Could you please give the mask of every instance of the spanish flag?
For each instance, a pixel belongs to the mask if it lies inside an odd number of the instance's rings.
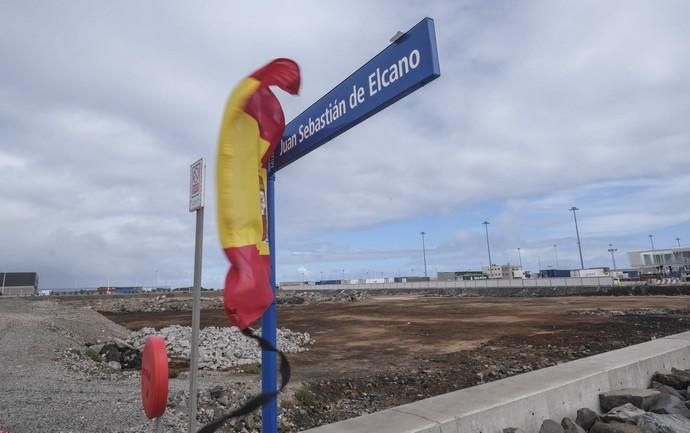
[[[269,86],[276,86],[291,94],[297,94],[300,86],[300,67],[291,59],[276,59],[253,73],[238,85],[231,94],[226,105],[219,136],[216,175],[217,213],[219,234],[221,245],[231,265],[225,280],[224,307],[229,320],[240,329],[244,329],[259,318],[273,301],[273,293],[270,283],[270,253],[268,241],[268,233],[266,197],[267,165],[284,131],[285,119],[280,103]]]

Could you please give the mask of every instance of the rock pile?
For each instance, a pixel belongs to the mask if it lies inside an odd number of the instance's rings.
[[[318,291],[281,291],[277,299],[278,304],[307,304],[330,303],[340,303],[361,302],[366,300],[370,296],[366,290],[353,290],[327,291]]]
[[[121,369],[140,369],[141,365],[141,352],[134,346],[118,338],[114,338],[112,342],[95,344],[89,345],[88,348],[92,351],[92,355],[96,354],[100,357],[102,361],[107,363],[108,367],[118,370]]]
[[[214,370],[234,367],[238,365],[260,362],[260,349],[255,341],[244,336],[237,327],[207,327],[200,330],[199,347],[199,368]],[[146,338],[151,335],[162,335],[165,340],[169,356],[190,358],[190,347],[191,327],[174,325],[162,329],[158,332],[152,328],[143,328],[130,334],[128,341],[133,347],[142,348]],[[311,336],[307,333],[296,332],[283,328],[278,330],[277,338],[279,350],[289,354],[308,350],[306,346],[313,343]]]
[[[192,299],[189,297],[185,297],[162,295],[157,296],[121,298],[112,301],[109,306],[102,303],[96,307],[100,310],[107,310],[118,313],[149,312],[180,311],[191,311],[192,305]],[[202,297],[200,300],[202,309],[217,309],[223,307],[223,299],[219,296],[213,297]]]
[[[598,396],[602,416],[584,407],[577,411],[576,421],[564,417],[560,424],[553,420],[545,420],[538,433],[690,433],[690,370],[674,369],[668,370],[660,370],[653,375],[650,389],[623,389],[602,393]],[[519,428],[511,427],[503,430],[504,433],[526,433]]]

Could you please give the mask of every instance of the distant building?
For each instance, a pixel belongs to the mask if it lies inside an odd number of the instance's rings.
[[[428,277],[414,276],[409,276],[405,277],[396,277],[394,278],[394,282],[410,283],[413,282],[429,282],[430,278]]]
[[[466,281],[471,280],[483,280],[487,279],[487,275],[481,271],[456,271],[452,272],[437,272],[437,281],[455,281],[462,280]]]
[[[491,267],[482,267],[482,272],[486,275],[488,279],[521,279],[525,277],[520,267],[509,264],[503,265],[491,265]]]
[[[37,272],[6,272],[4,273],[0,273],[1,288],[0,289],[0,296],[31,296],[38,293],[38,284],[39,280]]]
[[[98,287],[97,289],[97,293],[100,294],[105,294],[110,295],[116,292],[114,287]]]
[[[594,277],[600,277],[609,276],[610,272],[609,273],[609,268],[605,267],[600,268],[591,268],[576,270],[571,271],[571,277],[579,278]]]
[[[690,264],[690,247],[681,247],[677,248],[652,250],[634,251],[627,253],[630,263],[633,268],[656,268],[660,266],[676,268],[687,268]]]
[[[539,271],[539,278],[571,278],[571,270],[559,269],[547,269]]]
[[[343,284],[343,281],[341,280],[321,280],[315,282],[315,285],[338,285]]]

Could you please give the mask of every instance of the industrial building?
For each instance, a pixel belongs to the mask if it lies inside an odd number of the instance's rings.
[[[653,267],[660,266],[669,266],[676,268],[690,265],[690,247],[679,247],[681,248],[661,249],[637,251],[627,252],[631,266],[635,268]]]
[[[631,266],[640,272],[640,277],[649,278],[678,278],[686,281],[690,281],[690,247],[678,247],[678,248],[646,250],[629,252],[627,253]]]
[[[586,278],[589,277],[601,277],[608,276],[610,273],[609,268],[605,267],[599,267],[595,268],[591,268],[581,269],[571,271],[571,277],[577,278],[582,277]]]
[[[37,272],[5,272],[0,274],[0,279],[2,283],[0,290],[0,296],[31,296],[38,293],[38,284],[39,280]]]
[[[509,264],[501,265],[495,265],[495,264],[488,267],[482,267],[482,272],[487,275],[488,279],[523,279],[524,275],[522,269],[518,266],[513,265]]]
[[[437,281],[456,281],[461,280],[465,281],[478,280],[483,280],[487,279],[487,275],[481,271],[457,271],[453,272],[437,272]]]

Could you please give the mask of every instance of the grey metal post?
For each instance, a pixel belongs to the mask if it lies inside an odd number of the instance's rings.
[[[649,234],[648,236],[650,239],[650,240],[652,251],[655,251],[654,242],[653,244],[653,239],[654,235],[653,234]]]
[[[197,377],[199,358],[199,349],[200,307],[201,274],[202,264],[203,224],[204,212],[204,208],[202,207],[196,210],[195,260],[194,269],[193,303],[192,316],[191,357],[190,373],[189,428],[190,433],[196,432],[197,398],[197,388],[198,386]]]
[[[679,248],[681,248],[680,239],[679,237],[676,237],[676,240]]]
[[[155,432],[158,433],[163,433],[163,430],[161,421],[161,417],[157,417],[155,420]]]
[[[557,244],[556,244],[553,245],[555,254],[555,260],[556,268],[560,268],[559,267],[558,253]]]
[[[569,210],[573,212],[574,219],[576,231],[577,241],[578,244],[579,256],[581,264],[581,270],[584,270],[583,258],[582,256],[581,243],[579,234],[579,230],[576,215],[576,211],[580,209],[574,206],[569,209]]]
[[[425,248],[425,236],[426,232],[422,231],[420,233],[422,237],[423,250],[424,266],[424,273],[425,277],[428,277],[427,270],[427,266]]]
[[[520,268],[522,269],[523,266],[521,254],[521,249],[519,246],[517,249],[519,257]]]
[[[486,237],[488,255],[489,263],[489,275],[491,274],[491,270],[492,262],[491,257],[489,240],[488,231],[488,225],[491,224],[487,221],[483,221],[485,222],[481,223],[485,225]]]

